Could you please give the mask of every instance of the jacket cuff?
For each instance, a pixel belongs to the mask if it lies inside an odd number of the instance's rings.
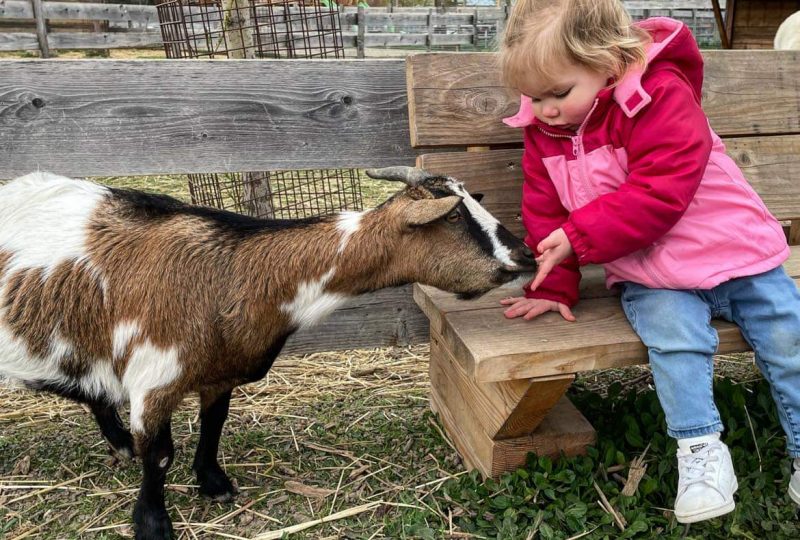
[[[526,286],[524,290],[526,298],[535,299],[540,299],[554,301],[565,305],[571,308],[577,303],[577,300],[568,297],[568,295],[564,295],[551,291],[546,291],[539,289],[532,291]]]
[[[575,227],[571,221],[567,221],[562,225],[562,229],[565,233],[576,255],[579,264],[582,265],[589,264],[588,256],[589,254],[589,245],[585,238]]]

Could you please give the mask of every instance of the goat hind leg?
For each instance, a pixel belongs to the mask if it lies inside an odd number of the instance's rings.
[[[193,464],[193,469],[197,476],[200,494],[218,501],[228,501],[232,500],[237,491],[231,481],[219,465],[217,458],[219,443],[223,427],[228,415],[231,392],[231,388],[221,391],[201,391],[201,423],[200,436]]]

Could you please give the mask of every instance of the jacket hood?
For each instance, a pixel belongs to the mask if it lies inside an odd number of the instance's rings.
[[[663,69],[672,69],[681,74],[689,82],[699,102],[702,90],[703,74],[703,58],[689,28],[680,21],[665,17],[652,17],[635,24],[649,32],[653,41],[646,46],[648,65],[645,72],[638,68],[630,69],[616,86],[607,91],[603,91],[598,97],[602,100],[609,93],[628,117],[633,117],[651,102],[651,97],[641,84],[646,72]],[[503,119],[503,122],[511,127],[523,127],[536,123],[531,101],[525,95],[521,96],[519,112],[514,116]]]

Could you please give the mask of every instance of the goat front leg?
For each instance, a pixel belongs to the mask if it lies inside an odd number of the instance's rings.
[[[157,430],[155,434],[136,434],[136,442],[143,465],[143,479],[133,516],[135,535],[136,540],[168,540],[173,538],[172,525],[165,505],[164,490],[167,472],[174,458],[174,448],[171,435],[171,424],[168,417]]]
[[[123,457],[127,459],[132,459],[135,455],[132,435],[124,426],[115,406],[102,401],[92,400],[89,405],[94,415],[102,434],[111,447],[113,455]]]
[[[236,493],[236,489],[217,461],[218,448],[223,427],[228,415],[232,389],[221,391],[201,391],[201,421],[200,436],[193,464],[193,469],[197,476],[200,493],[215,500],[224,502],[232,500]]]

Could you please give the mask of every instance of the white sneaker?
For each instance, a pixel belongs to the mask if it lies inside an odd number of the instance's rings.
[[[679,480],[678,490],[675,502],[675,516],[679,523],[692,523],[709,519],[726,514],[734,510],[735,504],[733,496],[738,487],[728,447],[719,440],[719,433],[706,436],[679,440],[678,458]]]
[[[793,461],[793,473],[790,480],[788,492],[791,499],[800,507],[800,458],[795,458]]]

